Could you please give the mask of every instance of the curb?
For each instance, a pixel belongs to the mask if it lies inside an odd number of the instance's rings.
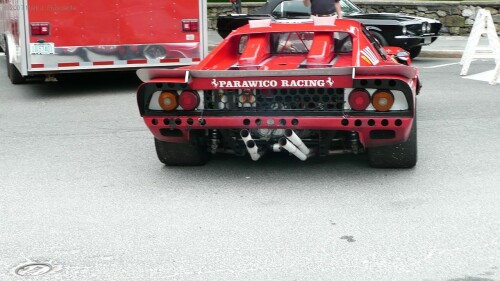
[[[463,51],[443,50],[436,50],[432,51],[428,50],[422,50],[418,57],[437,58],[461,58],[463,54]]]

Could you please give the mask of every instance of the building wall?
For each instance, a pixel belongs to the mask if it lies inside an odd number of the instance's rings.
[[[497,30],[500,35],[500,2],[468,1],[426,1],[410,3],[406,0],[394,1],[367,0],[365,1],[354,1],[360,8],[366,12],[373,13],[385,12],[400,13],[436,19],[440,20],[443,24],[442,34],[449,35],[469,35],[478,9],[486,9],[490,11]],[[216,29],[216,19],[219,14],[228,14],[232,12],[231,4],[229,3],[208,3],[208,10],[209,29]],[[242,8],[242,13],[247,13],[262,5],[262,3],[254,3],[244,2]]]

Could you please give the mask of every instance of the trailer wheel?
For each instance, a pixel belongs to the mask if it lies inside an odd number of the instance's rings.
[[[14,64],[10,63],[9,54],[9,49],[7,45],[6,44],[5,52],[6,58],[7,72],[9,79],[10,79],[12,84],[21,84],[26,82],[26,79],[21,74],[15,66]]]
[[[374,38],[378,41],[380,45],[385,46],[389,45],[388,44],[387,40],[386,40],[382,34],[376,31],[370,31],[370,32]]]
[[[415,166],[417,162],[417,121],[415,117],[412,127],[409,138],[406,142],[395,145],[379,147],[372,148],[368,149],[368,154],[369,162],[372,167],[379,168],[411,168]]]
[[[168,166],[198,166],[203,165],[207,163],[209,159],[209,155],[205,145],[200,139],[195,140],[194,143],[179,143],[167,142],[161,141],[155,138],[155,146],[158,158],[163,163]]]

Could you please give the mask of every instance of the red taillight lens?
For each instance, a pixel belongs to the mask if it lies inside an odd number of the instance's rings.
[[[354,89],[350,94],[348,98],[348,100],[349,104],[353,110],[359,111],[364,110],[369,106],[370,102],[370,95],[368,91],[364,89]]]
[[[194,19],[191,19],[187,20],[182,20],[182,31],[187,32],[187,31],[191,32],[194,31],[198,31],[198,20]]]
[[[373,94],[372,101],[373,107],[378,111],[384,112],[390,110],[394,103],[394,95],[388,90],[378,90]]]
[[[50,29],[49,23],[31,23],[31,35],[49,35]]]
[[[197,93],[193,91],[184,91],[180,94],[179,99],[179,103],[181,107],[185,110],[194,110],[199,104],[199,97]]]
[[[177,97],[177,93],[173,91],[163,91],[160,95],[158,101],[161,108],[166,111],[170,111],[175,109],[178,105]]]

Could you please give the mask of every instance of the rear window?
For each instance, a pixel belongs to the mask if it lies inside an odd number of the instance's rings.
[[[279,54],[284,53],[308,53],[312,43],[314,33],[310,32],[287,32],[283,33],[275,33],[271,34],[271,53]]]
[[[285,33],[275,33],[271,34],[271,53],[277,54],[298,53],[300,54],[304,53],[308,53],[311,47],[313,40],[314,36],[314,32],[287,32]],[[335,53],[348,53],[352,52],[352,41],[351,37],[348,33],[342,32],[333,32],[332,34],[335,43],[334,50]]]

